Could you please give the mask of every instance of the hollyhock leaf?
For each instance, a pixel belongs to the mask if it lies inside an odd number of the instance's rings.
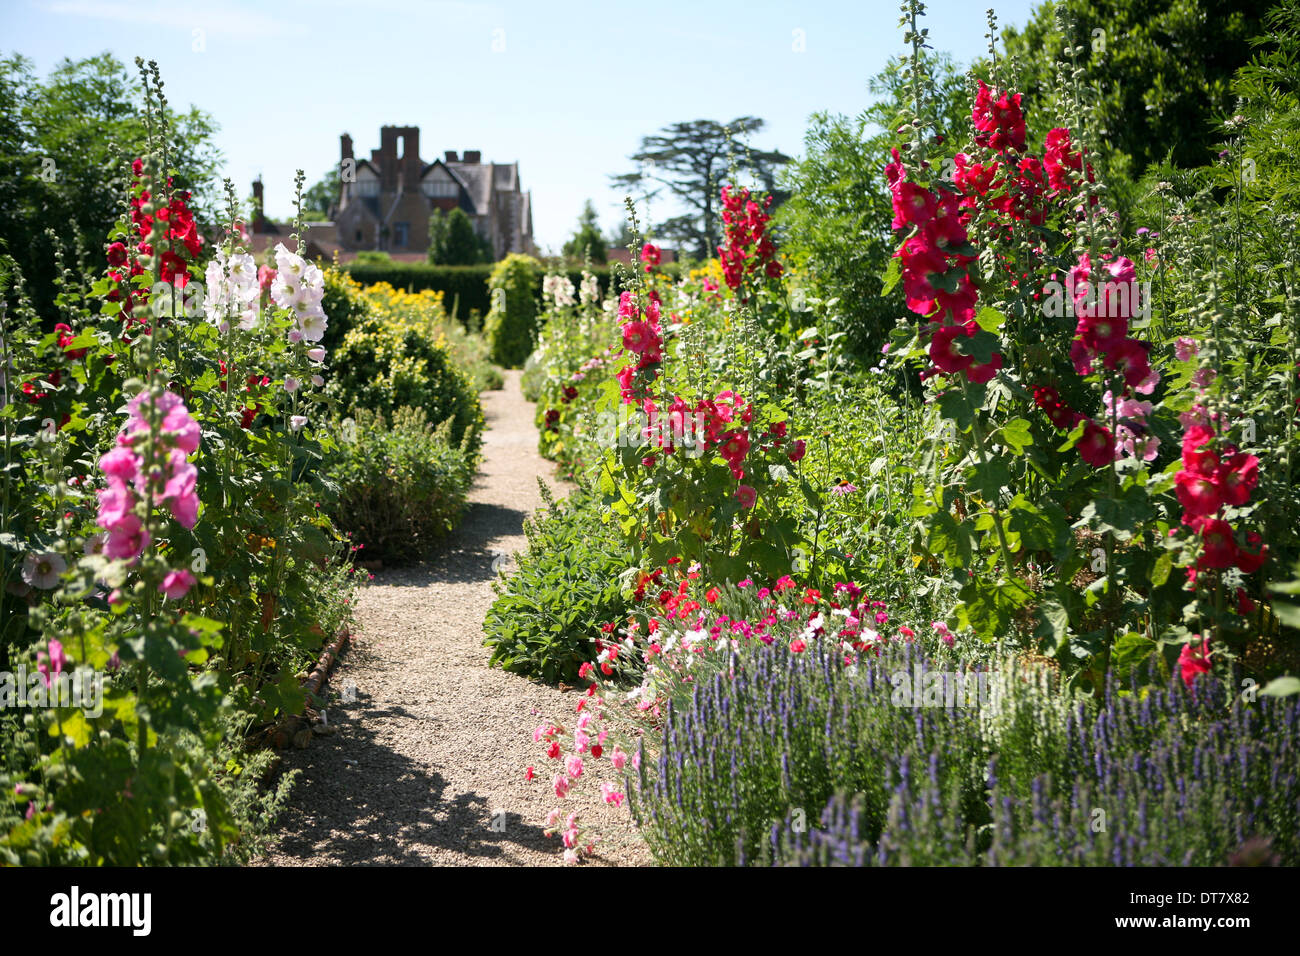
[[[963,391],[953,389],[944,393],[938,398],[937,403],[944,418],[954,421],[960,431],[964,432],[972,425],[974,418],[974,408]]]
[[[982,330],[973,336],[966,338],[959,343],[958,347],[962,353],[972,357],[974,365],[985,365],[992,361],[993,356],[999,349],[1000,341],[997,336]]]
[[[884,275],[881,277],[883,283],[880,295],[884,297],[888,296],[901,279],[902,271],[901,259],[898,257],[893,257],[889,259]]]
[[[1017,455],[1022,454],[1026,446],[1034,444],[1031,429],[1031,424],[1027,419],[1017,418],[1003,426],[999,432],[1001,440],[1006,445]]]
[[[980,328],[987,332],[996,333],[1006,321],[1006,315],[990,307],[984,306],[976,313],[976,321]]]
[[[962,279],[967,275],[965,269],[953,268],[941,274],[934,274],[929,277],[930,284],[936,289],[951,294],[957,294]]]
[[[1283,676],[1270,681],[1259,693],[1266,696],[1279,697],[1300,694],[1300,678],[1292,676]]]
[[[1275,616],[1285,625],[1289,627],[1300,629],[1300,607],[1288,604],[1276,604],[1272,609]]]
[[[1035,631],[1035,637],[1049,642],[1055,649],[1054,653],[1059,651],[1067,640],[1069,631],[1069,613],[1057,597],[1051,594],[1045,594],[1039,603],[1038,612],[1039,623]]]
[[[1115,640],[1112,651],[1112,663],[1121,672],[1131,671],[1133,667],[1138,666],[1154,652],[1157,646],[1154,640],[1133,632],[1127,632]]]
[[[1153,586],[1158,587],[1163,586],[1167,581],[1171,573],[1173,565],[1173,558],[1171,554],[1167,552],[1160,555],[1157,559],[1152,569],[1150,578]]]

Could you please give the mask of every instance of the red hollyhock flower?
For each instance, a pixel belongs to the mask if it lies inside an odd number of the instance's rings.
[[[1081,458],[1088,464],[1094,467],[1102,467],[1108,465],[1114,458],[1114,439],[1109,429],[1098,424],[1090,419],[1086,424],[1078,446]]]
[[[1202,569],[1210,568],[1225,569],[1233,566],[1237,563],[1239,555],[1233,530],[1230,524],[1222,519],[1209,519],[1202,524],[1201,533],[1203,550],[1197,566]]]
[[[1233,505],[1242,505],[1248,502],[1251,494],[1258,482],[1258,470],[1259,462],[1256,457],[1239,451],[1222,462],[1215,471],[1215,481],[1221,489],[1226,502]]]
[[[1209,639],[1200,640],[1198,635],[1194,635],[1194,641],[1184,645],[1179,658],[1180,675],[1189,688],[1200,674],[1209,673],[1211,669]]]
[[[1186,517],[1195,518],[1207,517],[1216,513],[1223,506],[1223,495],[1217,483],[1209,477],[1185,470],[1179,472],[1175,477],[1176,491],[1178,498],[1184,509]]]
[[[989,363],[981,365],[973,364],[966,369],[966,375],[969,381],[974,384],[984,384],[991,380],[999,369],[1003,368],[1003,355],[994,352]]]
[[[1104,354],[1104,363],[1107,368],[1121,372],[1127,385],[1131,387],[1137,386],[1150,376],[1151,370],[1145,345],[1134,339],[1127,339]]]
[[[125,246],[122,242],[114,242],[109,247],[107,251],[107,260],[109,265],[115,268],[125,265],[127,261],[127,252]]]
[[[970,368],[973,358],[956,350],[957,341],[970,337],[964,326],[942,326],[935,332],[931,340],[929,351],[930,360],[942,371],[950,374]]]
[[[1249,532],[1246,536],[1248,547],[1239,548],[1237,558],[1237,566],[1243,573],[1248,575],[1257,572],[1263,565],[1267,559],[1268,551],[1267,545],[1263,545],[1261,536],[1256,532]]]

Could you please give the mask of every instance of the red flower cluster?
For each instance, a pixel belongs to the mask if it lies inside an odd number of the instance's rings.
[[[154,245],[149,241],[158,230],[168,246],[162,253],[157,267],[161,281],[184,288],[189,280],[187,259],[194,260],[202,249],[202,240],[188,203],[193,195],[188,191],[179,191],[164,205],[156,203],[147,183],[131,200],[131,217],[138,239],[134,247],[140,257],[151,257],[155,255]],[[115,242],[109,246],[106,256],[110,270],[108,275],[114,286],[107,295],[110,301],[125,301],[120,312],[129,327],[134,322],[145,323],[133,317],[133,305],[148,302],[149,290],[131,288],[130,279],[147,271],[139,258],[131,262],[125,275],[122,270],[128,266],[128,250],[123,242]],[[131,164],[135,177],[133,188],[139,188],[145,175],[143,160],[138,158]],[[169,176],[167,186],[169,193],[174,182]]]
[[[884,168],[893,197],[894,229],[913,227],[913,232],[895,254],[901,261],[901,271],[907,308],[928,319],[937,316],[938,326],[930,341],[929,353],[936,370],[949,374],[963,372],[972,383],[988,382],[1002,366],[1002,354],[994,353],[989,362],[976,366],[972,356],[960,351],[960,343],[980,331],[974,319],[977,292],[966,268],[975,258],[952,250],[967,243],[969,212],[962,212],[957,194],[944,188],[934,191],[907,180],[907,170],[894,149],[893,161]]]
[[[1055,428],[1061,431],[1069,431],[1084,417],[1068,406],[1061,398],[1058,391],[1050,386],[1033,386],[1034,400],[1037,407],[1042,410]]]
[[[1074,150],[1071,141],[1069,130],[1062,128],[1052,128],[1045,137],[1044,165],[1047,173],[1049,187],[1056,193],[1068,193],[1070,188],[1069,169],[1077,172],[1082,170],[1082,158],[1079,152]],[[1093,172],[1090,164],[1088,170],[1088,180],[1093,182]],[[1093,197],[1094,205],[1097,200]]]
[[[656,246],[649,243],[645,243],[641,252],[641,260],[645,265],[645,270],[648,274],[653,268],[661,263],[661,250]]]
[[[976,131],[975,140],[977,145],[1000,152],[1011,151],[1021,152],[1025,150],[1026,129],[1025,118],[1021,106],[1021,94],[991,90],[981,79],[972,111],[972,118]]]
[[[634,293],[626,290],[621,294],[618,315],[623,321],[622,332],[623,346],[625,350],[636,354],[640,357],[635,365],[626,365],[616,376],[620,384],[624,404],[632,404],[638,396],[635,385],[639,373],[646,373],[643,378],[651,382],[657,375],[655,368],[663,359],[663,331],[660,325],[660,299],[658,293],[652,290],[648,296],[647,306],[643,314]]]
[[[779,278],[784,268],[777,259],[775,246],[766,230],[766,223],[772,218],[764,211],[771,206],[772,196],[767,196],[761,206],[751,198],[750,190],[726,186],[720,191],[723,206],[724,244],[717,248],[726,283],[733,290],[738,289],[746,272],[753,274],[761,270],[770,278]]]
[[[1176,494],[1184,510],[1182,522],[1200,536],[1202,548],[1194,569],[1189,569],[1189,579],[1194,582],[1196,572],[1209,569],[1224,569],[1235,566],[1245,574],[1251,574],[1260,569],[1266,559],[1267,549],[1258,533],[1246,533],[1246,546],[1239,545],[1232,525],[1219,515],[1225,505],[1240,506],[1246,504],[1258,482],[1259,460],[1228,443],[1219,451],[1214,450],[1215,434],[1207,419],[1198,416],[1186,427],[1182,445],[1182,467],[1175,477]]]

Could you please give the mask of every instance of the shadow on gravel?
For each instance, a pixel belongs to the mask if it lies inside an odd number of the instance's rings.
[[[432,584],[449,583],[468,583],[488,581],[496,576],[492,563],[504,553],[491,542],[521,534],[527,511],[488,503],[471,503],[460,525],[444,543],[419,562],[375,571],[374,585],[422,588]]]
[[[420,866],[454,863],[440,849],[504,864],[532,864],[516,857],[515,847],[553,853],[557,842],[537,826],[525,824],[518,813],[493,818],[503,808],[490,806],[488,797],[474,792],[449,793],[445,779],[377,742],[372,727],[386,720],[421,720],[401,706],[370,706],[362,699],[344,711],[335,698],[330,713],[342,718],[337,735],[315,738],[308,749],[285,754],[282,770],[301,769],[287,808],[276,823],[282,835],[273,852],[284,864]],[[436,735],[438,722],[423,720]]]

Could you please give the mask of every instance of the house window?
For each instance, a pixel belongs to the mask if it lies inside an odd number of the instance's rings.
[[[374,197],[379,195],[380,189],[380,182],[376,179],[360,180],[356,184],[357,192],[360,197]]]
[[[359,229],[355,231],[355,241],[359,243],[363,241],[363,231]]]
[[[451,181],[435,181],[422,182],[422,191],[428,197],[434,199],[459,198],[459,185]]]
[[[397,222],[394,227],[394,248],[404,248],[407,246],[409,234],[409,223],[405,222]]]

